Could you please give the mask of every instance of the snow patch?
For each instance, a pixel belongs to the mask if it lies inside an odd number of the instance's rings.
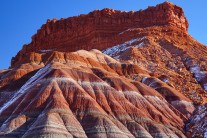
[[[187,125],[190,132],[192,132],[192,137],[197,137],[199,135],[203,134],[203,137],[206,138],[207,138],[207,122],[206,117],[207,115],[206,108],[207,110],[206,105],[207,104],[199,106],[195,112],[195,113],[192,117],[191,115],[190,122],[191,123],[187,124]]]
[[[191,67],[190,66],[190,70],[192,73],[196,73],[200,72],[200,67],[197,65],[195,65]]]
[[[142,83],[143,83],[149,78],[147,77],[143,77],[142,79]]]
[[[53,51],[53,49],[48,49],[46,50],[41,50],[38,52],[45,53]]]
[[[202,119],[205,117],[206,113],[205,112],[199,115],[196,115],[194,119],[194,122],[197,123]]]
[[[118,34],[120,35],[125,33],[126,32],[131,31],[137,28],[130,28]]]
[[[170,81],[169,80],[168,78],[164,78],[162,81],[166,83]]]
[[[204,134],[204,138],[207,138],[207,130]]]
[[[200,81],[206,77],[206,72],[202,71],[194,73],[194,75],[197,81]]]
[[[199,65],[195,63],[192,63],[194,62],[190,59],[187,59],[186,64],[191,64],[190,67],[190,72],[193,73],[195,77],[198,82],[202,81],[206,76],[207,72],[205,71],[201,71],[201,69]]]
[[[201,113],[205,111],[206,109],[207,108],[203,105],[201,106],[199,106],[198,109],[199,113]]]
[[[125,42],[125,43],[117,45],[102,51],[103,53],[115,58],[119,58],[120,57],[115,55],[126,50],[132,47],[138,48],[139,47],[143,46],[144,44],[144,42],[140,42],[142,43],[136,45],[132,45],[133,43],[141,41],[147,38],[145,37],[141,37],[143,38],[132,39],[128,41]]]
[[[144,45],[144,42],[141,42],[140,44],[133,46],[136,48],[138,48]]]
[[[48,65],[46,66],[41,69],[32,77],[19,89],[21,90],[18,90],[10,100],[4,104],[0,110],[0,116],[2,112],[12,104],[21,96],[25,93],[33,86],[44,77],[50,72],[50,65]]]

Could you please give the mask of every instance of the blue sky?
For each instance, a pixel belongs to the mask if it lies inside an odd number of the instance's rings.
[[[29,43],[31,40],[31,36],[36,33],[37,29],[41,28],[41,25],[45,23],[47,19],[58,18],[66,18],[71,16],[75,16],[81,14],[85,14],[96,9],[111,8],[115,9],[128,11],[132,10],[136,11],[142,9],[164,2],[164,0],[1,0],[0,5],[0,60],[0,69],[4,69],[9,67],[11,58],[16,55],[18,51],[22,48],[23,44]],[[207,11],[206,4],[207,6],[207,1],[202,0],[198,1],[192,0],[187,1],[181,0],[168,0],[171,2],[182,7],[189,22],[189,33],[196,39],[202,43],[207,45]]]

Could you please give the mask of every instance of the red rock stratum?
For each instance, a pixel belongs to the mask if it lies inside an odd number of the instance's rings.
[[[205,113],[207,112],[205,106],[207,94],[207,47],[199,43],[188,34],[188,22],[184,15],[183,9],[167,1],[154,7],[149,7],[145,10],[126,12],[109,9],[97,10],[85,15],[57,20],[48,20],[32,38],[32,42],[24,46],[12,60],[10,69],[0,71],[0,137],[23,138],[32,137],[36,138],[45,137],[75,137],[80,138],[84,137],[113,138],[146,138],[171,137],[175,138],[196,137],[203,137],[206,132],[205,127],[199,128],[205,120]]]

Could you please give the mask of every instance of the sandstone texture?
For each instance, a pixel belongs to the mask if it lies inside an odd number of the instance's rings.
[[[86,15],[81,15],[77,17],[71,17],[66,19],[56,20],[58,19],[48,20],[37,32],[32,38],[32,42],[28,45],[24,45],[22,50],[18,54],[12,61],[12,66],[21,63],[22,59],[30,53],[33,52],[37,52],[53,50],[68,52],[72,52],[77,50],[86,49],[84,50],[96,49],[103,50],[116,44],[120,43],[119,38],[117,41],[117,34],[125,30],[132,28],[143,28],[151,26],[173,26],[177,29],[181,30],[186,34],[188,27],[188,22],[185,17],[182,8],[171,4],[172,3],[165,2],[165,3],[158,5],[155,7],[150,7],[146,10],[134,12],[125,12],[109,9],[97,10],[90,13]]]
[[[25,138],[29,137],[36,138],[107,138],[170,138],[203,137],[207,134],[206,125],[207,77],[207,47],[198,42],[188,34],[188,22],[184,15],[183,9],[169,2],[165,2],[154,7],[149,7],[145,10],[126,12],[109,9],[97,10],[85,15],[57,20],[48,20],[32,38],[32,42],[24,46],[11,61],[11,66],[9,69],[0,71],[0,137],[17,138]]]
[[[181,137],[185,137],[183,129],[184,123],[187,119],[194,109],[193,103],[181,93],[160,80],[150,76],[148,71],[134,64],[125,63],[121,63],[97,50],[87,51],[83,50],[69,53],[55,52],[50,53],[48,64],[40,69],[37,69],[32,77],[23,84],[21,88],[17,87],[17,91],[12,94],[3,105],[0,111],[1,114],[0,119],[1,126],[0,131],[0,136],[9,137],[104,137]],[[148,86],[151,83],[155,83],[167,91],[162,93]],[[143,82],[124,77],[137,74],[142,78]]]

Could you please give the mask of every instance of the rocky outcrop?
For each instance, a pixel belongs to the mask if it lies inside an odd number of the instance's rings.
[[[185,17],[182,8],[174,5],[168,2],[164,3],[153,7],[148,7],[146,10],[125,12],[111,9],[96,10],[86,15],[81,15],[77,17],[71,17],[66,19],[56,20],[58,19],[48,20],[41,28],[32,38],[32,42],[28,45],[24,45],[22,50],[18,53],[16,57],[12,59],[12,67],[16,65],[21,63],[25,56],[28,57],[29,52],[38,52],[52,50],[62,51],[66,52],[70,52],[82,49],[89,50],[96,48],[96,49],[103,50],[117,44],[121,41],[116,39],[116,35],[130,28],[142,28],[152,26],[171,26],[177,29],[180,29],[183,33],[187,33],[188,27],[188,22]]]
[[[201,137],[205,135],[205,122],[206,106],[201,105],[207,102],[207,47],[199,43],[187,33],[188,23],[181,8],[168,2],[147,9],[142,11],[132,12],[123,12],[110,9],[97,10],[85,15],[58,20],[48,20],[32,38],[32,42],[28,45],[24,45],[22,50],[12,60],[12,64],[10,69],[0,71],[0,137],[38,137],[98,137],[102,138],[109,137],[144,137],[148,138],[157,137]],[[200,107],[194,112],[196,105]],[[186,127],[185,122],[189,122]]]
[[[207,119],[206,121],[207,115],[207,105],[205,104],[206,105],[202,105],[197,108],[194,113],[189,120],[189,121],[186,126],[186,131],[187,131],[186,135],[189,137],[196,138],[206,138],[207,136]]]
[[[151,87],[147,86],[149,81],[144,77],[150,77],[149,72],[136,65],[121,63],[106,55],[97,50],[86,51],[81,49],[80,51],[68,53],[54,52],[50,53],[47,65],[40,69],[36,70],[32,77],[25,82],[21,87],[16,87],[16,92],[8,96],[6,101],[1,104],[0,113],[0,136],[3,137],[89,137],[133,137],[145,137],[149,138],[156,137],[185,137],[183,130],[184,123],[187,119],[194,109],[193,103],[183,95],[159,80],[156,80],[165,88],[169,90],[166,94],[155,90]],[[145,79],[143,83],[137,80],[133,80],[123,76],[133,76],[137,75],[142,78],[141,80]]]
[[[206,56],[207,47],[201,44],[187,34],[184,35],[180,32],[171,27],[154,27],[128,29],[119,34],[120,39],[126,38],[125,42],[121,42],[119,44],[104,50],[103,49],[103,53],[107,54],[114,58],[122,61],[126,61],[143,66],[152,73],[155,77],[159,77],[163,75],[167,76],[167,83],[186,95],[196,103],[202,103],[206,101],[207,94],[206,90],[207,70],[207,54]]]

